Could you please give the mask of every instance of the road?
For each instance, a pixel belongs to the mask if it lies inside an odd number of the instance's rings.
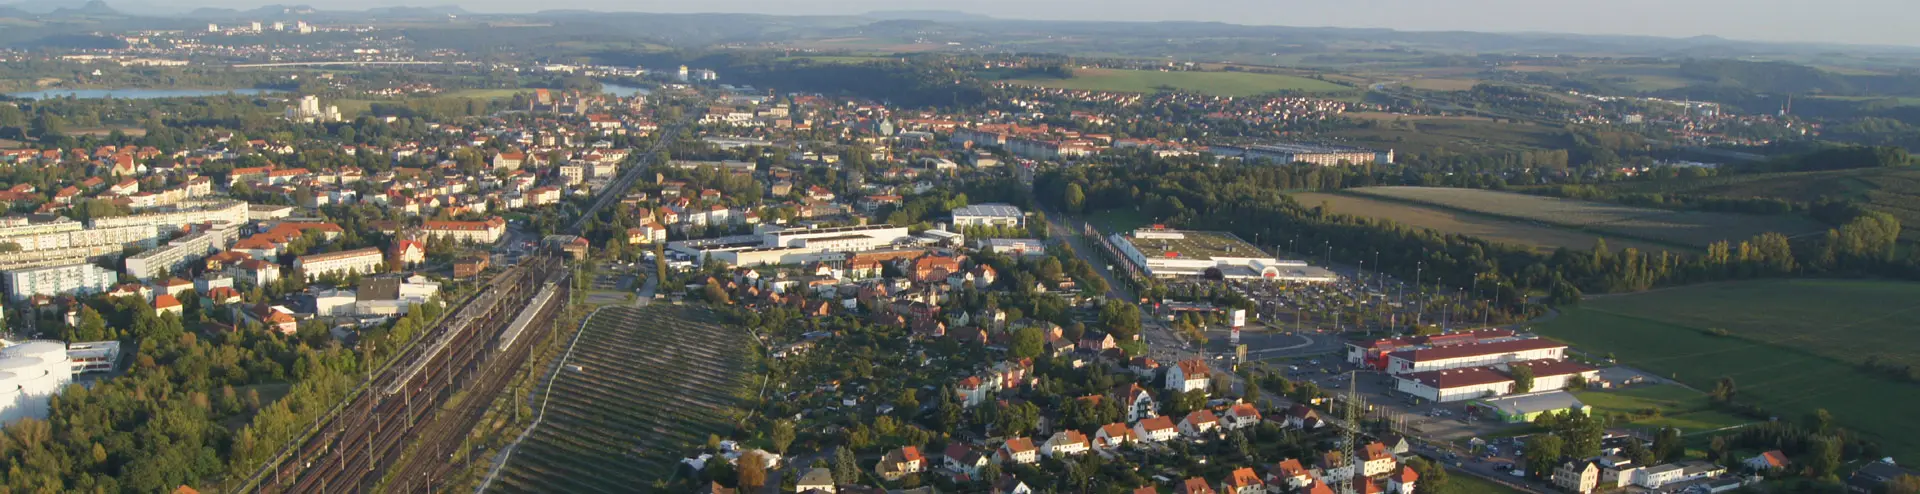
[[[650,166],[657,152],[678,138],[689,123],[697,117],[696,112],[687,112],[681,120],[658,130],[655,135],[659,136],[647,150],[639,154],[634,164],[608,185],[587,209],[583,210],[566,231],[576,234],[580,234],[585,223],[603,208],[620,200],[628,190]]]

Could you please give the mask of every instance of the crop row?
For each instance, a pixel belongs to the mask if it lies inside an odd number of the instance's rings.
[[[655,307],[646,309],[606,309],[594,317],[567,364],[579,366],[579,371],[566,370],[556,382],[544,425],[521,445],[499,486],[503,492],[631,492],[648,490],[654,481],[671,475],[685,446],[704,442],[709,434],[726,432],[728,411],[739,402],[735,392],[744,385],[742,347],[745,343],[739,331],[696,320],[680,308]]]

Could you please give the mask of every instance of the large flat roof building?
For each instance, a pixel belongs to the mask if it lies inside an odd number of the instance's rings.
[[[784,229],[765,225],[759,234],[668,242],[666,248],[672,251],[686,255],[701,264],[709,259],[739,267],[845,261],[849,253],[875,250],[899,244],[911,244],[913,238],[906,227],[887,225],[864,225],[836,227]]]
[[[1361,164],[1391,164],[1393,160],[1393,150],[1379,151],[1351,147],[1298,143],[1274,143],[1247,146],[1217,145],[1210,147],[1210,152],[1219,156],[1234,157],[1245,159],[1265,159],[1284,164],[1297,163],[1308,163],[1325,166]]]
[[[1008,204],[990,203],[986,204],[971,205],[955,209],[951,211],[953,226],[957,227],[980,226],[1024,227],[1025,219],[1023,212],[1018,208]]]
[[[0,424],[8,424],[23,418],[45,418],[49,411],[49,398],[60,393],[71,381],[73,370],[68,358],[67,345],[57,341],[27,341],[0,349]]]
[[[1562,360],[1568,346],[1545,339],[1518,339],[1496,342],[1467,344],[1398,351],[1388,354],[1386,370],[1389,374],[1398,375],[1437,370],[1500,364],[1512,362],[1538,360]]]
[[[1173,230],[1157,227],[1134,230],[1130,235],[1114,234],[1108,240],[1139,271],[1156,278],[1171,278],[1206,276],[1210,270],[1217,270],[1225,279],[1262,279],[1275,281],[1330,282],[1337,280],[1337,275],[1325,269],[1311,266],[1303,261],[1285,261],[1270,257],[1256,247],[1229,233]]]

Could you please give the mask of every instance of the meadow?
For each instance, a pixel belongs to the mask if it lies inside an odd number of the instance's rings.
[[[1539,333],[1594,355],[1613,354],[1620,363],[1683,382],[1696,389],[1710,389],[1722,376],[1734,379],[1740,401],[1757,405],[1784,419],[1797,419],[1817,409],[1828,409],[1841,425],[1872,435],[1893,454],[1920,454],[1920,422],[1911,421],[1911,411],[1920,408],[1920,385],[1863,370],[1858,364],[1870,354],[1905,363],[1920,362],[1920,338],[1914,338],[1920,323],[1920,284],[1876,281],[1774,280],[1710,284],[1592,298],[1533,329]]]
[[[1626,414],[1633,417],[1628,427],[1652,431],[1672,427],[1687,433],[1707,432],[1754,421],[1710,408],[1708,398],[1704,393],[1676,385],[1660,384],[1638,386],[1613,390],[1579,391],[1574,393],[1582,402],[1593,407],[1595,411],[1610,414]],[[1649,411],[1659,412],[1650,415]]]
[[[1309,78],[1288,75],[1241,72],[1158,71],[1148,70],[1098,69],[1076,69],[1074,77],[1066,79],[1041,78],[1015,79],[1011,82],[1051,88],[1122,92],[1156,92],[1166,88],[1218,96],[1245,97],[1281,91],[1293,91],[1307,93],[1326,93],[1351,91],[1355,88]]]
[[[1355,195],[1335,193],[1301,192],[1290,195],[1305,207],[1327,206],[1335,213],[1389,220],[1410,226],[1429,229],[1445,233],[1466,235],[1500,243],[1528,246],[1544,252],[1560,248],[1583,250],[1592,248],[1603,236],[1577,230],[1403,202],[1382,200]],[[1609,248],[1635,247],[1644,250],[1672,250],[1662,245],[1607,237]]]
[[[1737,243],[1768,232],[1776,232],[1791,236],[1824,231],[1825,226],[1808,218],[1784,215],[1755,215],[1709,212],[1673,211],[1488,190],[1428,187],[1368,187],[1349,190],[1350,192],[1388,200],[1408,202],[1581,230],[1608,237],[1638,240],[1684,248],[1701,248],[1718,241]]]

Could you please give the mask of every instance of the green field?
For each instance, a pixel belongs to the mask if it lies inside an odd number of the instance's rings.
[[[1549,149],[1567,146],[1571,141],[1563,130],[1538,125],[1469,119],[1423,119],[1401,118],[1402,122],[1365,128],[1346,128],[1326,133],[1327,135],[1345,140],[1356,146],[1389,149],[1404,152],[1426,153],[1441,149],[1457,152],[1467,150],[1489,151],[1535,149]]]
[[[1631,423],[1632,427],[1649,429],[1676,428],[1689,433],[1709,431],[1751,422],[1751,420],[1709,409],[1709,403],[1705,394],[1683,387],[1674,385],[1645,385],[1619,390],[1593,391],[1580,391],[1574,393],[1582,402],[1593,407],[1596,411],[1610,413],[1643,414],[1648,410],[1659,410],[1659,416],[1635,419]]]
[[[1462,471],[1450,470],[1447,475],[1448,483],[1439,493],[1444,494],[1516,494],[1524,492],[1504,485],[1492,482]],[[1417,490],[1419,485],[1416,481],[1415,485]]]
[[[1241,97],[1258,95],[1279,91],[1294,91],[1312,93],[1325,93],[1351,91],[1355,88],[1309,78],[1287,75],[1238,72],[1208,72],[1186,71],[1169,72],[1144,70],[1096,69],[1078,69],[1071,79],[1034,78],[1030,79],[1016,79],[1012,82],[1054,88],[1122,92],[1155,92],[1166,88],[1212,95]]]
[[[1592,299],[1535,328],[1539,333],[1593,354],[1615,354],[1620,363],[1679,380],[1697,389],[1710,389],[1720,377],[1733,377],[1741,400],[1761,406],[1781,417],[1796,419],[1816,409],[1828,409],[1842,425],[1871,434],[1895,454],[1920,454],[1920,422],[1912,421],[1912,411],[1920,407],[1920,385],[1862,371],[1856,364],[1870,354],[1911,364],[1920,360],[1920,303],[1920,284],[1870,281],[1778,280],[1703,285]],[[1729,330],[1727,337],[1708,333],[1711,327]],[[1707,417],[1697,420],[1702,426],[1715,422]]]
[[[1153,224],[1153,220],[1138,211],[1116,209],[1094,213],[1087,215],[1086,221],[1103,234],[1124,233]]]

